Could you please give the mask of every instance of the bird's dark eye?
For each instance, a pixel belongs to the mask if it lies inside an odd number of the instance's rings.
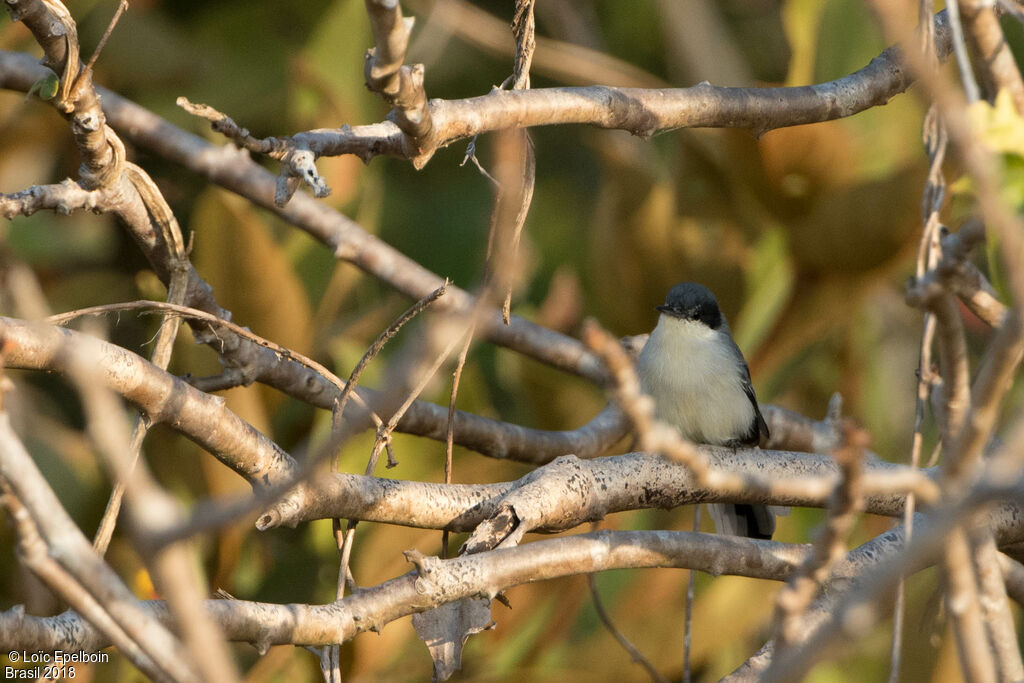
[[[721,314],[717,306],[712,306],[702,305],[696,312],[695,317],[712,329],[718,329],[721,324]]]

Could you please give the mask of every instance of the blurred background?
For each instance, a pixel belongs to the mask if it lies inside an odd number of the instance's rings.
[[[759,399],[821,419],[831,393],[842,392],[845,413],[865,425],[881,458],[909,461],[921,316],[903,302],[904,282],[913,271],[926,160],[919,137],[924,104],[912,93],[849,119],[754,135],[733,129],[666,132],[650,140],[588,127],[535,128],[537,187],[524,238],[531,268],[513,312],[573,336],[589,315],[620,336],[650,331],[663,295],[676,281],[698,280],[715,291],[749,362]],[[363,2],[356,0],[239,1],[134,0],[98,61],[96,80],[219,145],[223,140],[173,105],[177,95],[217,107],[259,136],[380,121],[388,108],[363,85],[363,53],[372,43]],[[537,4],[538,43],[532,87],[594,84],[642,87],[713,85],[800,85],[839,78],[867,64],[887,44],[862,0],[543,0]],[[364,348],[410,301],[334,257],[309,236],[142,149],[129,154],[152,174],[195,243],[193,263],[238,323],[348,375]],[[317,164],[334,192],[325,201],[433,271],[470,290],[480,282],[492,196],[489,181],[464,160],[464,141],[438,153],[422,172],[394,159],[323,158]],[[496,629],[471,638],[458,680],[643,680],[644,674],[598,622],[584,576],[509,590],[512,609],[493,607]],[[166,295],[123,229],[103,216],[42,214],[0,224],[0,264],[6,273],[32,273],[51,312]],[[211,585],[248,600],[324,603],[334,599],[337,559],[329,521],[257,534],[250,519],[198,541]],[[484,94],[512,73],[511,0],[405,0],[403,8],[417,19],[408,61],[425,63],[428,97],[460,98]],[[78,397],[59,377],[11,372],[18,385],[16,427],[71,514],[89,536],[101,517],[110,486],[83,436]],[[607,400],[598,387],[484,343],[472,351],[459,392],[459,408],[533,427],[571,430],[592,418]],[[768,637],[776,584],[742,578],[697,576],[692,662],[697,680],[715,680],[741,663]],[[665,675],[681,678],[685,570],[646,570],[603,573],[597,583],[616,624]],[[79,161],[66,124],[47,104],[0,92],[0,193],[76,176]],[[935,575],[926,571],[909,581],[904,680],[957,680],[955,654],[933,594]],[[246,484],[190,442],[159,426],[146,441],[146,458],[165,485],[183,501],[246,490]],[[420,680],[429,677],[430,659],[406,618],[343,646],[348,680]],[[330,417],[264,387],[227,391],[228,406],[299,457],[325,439]],[[357,531],[352,571],[360,585],[372,585],[410,570],[400,551],[439,552],[440,533],[364,524]],[[879,680],[887,675],[891,620],[812,673],[810,680]],[[0,609],[24,602],[33,614],[53,613],[62,608],[16,565],[11,530],[0,528]],[[233,647],[255,681],[318,679],[316,659],[302,649],[278,646],[260,661],[253,647]],[[379,476],[441,481],[443,444],[399,435],[394,442],[400,466]],[[528,468],[457,450],[455,482],[488,482],[519,478]],[[690,529],[692,509],[615,514],[600,526],[627,529]],[[148,356],[156,318],[124,314],[106,321],[111,339]],[[71,5],[87,56],[102,34],[117,3],[79,0]],[[182,329],[171,371],[207,376],[219,372],[216,356]],[[143,598],[155,596],[126,536],[116,535],[108,557]],[[778,541],[808,542],[823,513],[800,509],[779,521]],[[0,49],[39,52],[23,25],[0,22]],[[341,469],[362,472],[373,439],[365,434],[342,452]],[[79,674],[101,680],[139,678],[130,665],[116,657],[114,663]],[[369,369],[362,382],[373,387],[392,352],[417,338],[415,323]],[[859,543],[889,528],[891,520],[864,516],[850,542]],[[972,353],[983,348],[990,330],[963,310]],[[4,287],[0,313],[24,315]],[[441,383],[423,398],[446,404],[448,388]],[[476,145],[486,168],[493,140],[485,136]],[[946,221],[955,227],[969,206],[951,207]],[[925,457],[936,442],[928,419]]]

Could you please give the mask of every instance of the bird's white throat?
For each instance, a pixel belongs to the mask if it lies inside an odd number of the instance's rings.
[[[658,418],[677,427],[683,436],[698,443],[722,445],[748,432],[754,418],[754,410],[743,389],[742,360],[735,355],[725,327],[715,330],[698,321],[679,319],[663,314],[641,353],[637,366],[644,391],[654,398]]]

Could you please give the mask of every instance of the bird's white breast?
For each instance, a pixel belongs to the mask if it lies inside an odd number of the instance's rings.
[[[654,399],[658,418],[677,427],[684,437],[698,443],[721,445],[747,434],[754,419],[754,410],[743,388],[742,370],[726,339],[719,338],[726,332],[712,329],[700,323],[662,315],[641,354],[637,365],[644,391]]]

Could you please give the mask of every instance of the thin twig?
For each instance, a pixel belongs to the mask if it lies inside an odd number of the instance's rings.
[[[448,284],[447,279],[444,284],[411,306],[385,329],[370,346],[353,369],[332,413],[332,437],[336,438],[348,399],[352,394],[363,371],[393,337],[400,331],[403,326],[445,294]],[[337,583],[336,594],[338,599],[344,596],[345,587],[351,577],[349,563],[357,520],[348,520],[346,534],[341,533],[341,518],[333,518],[332,525],[340,559],[339,577]],[[369,476],[373,474],[375,459],[371,458],[367,465],[365,475]],[[338,456],[336,451],[331,469],[337,470]]]
[[[85,72],[90,72],[95,64],[101,52],[112,33],[122,15],[128,8],[129,4],[128,0],[121,0],[103,35],[97,45],[84,69]]]
[[[367,350],[353,369],[337,402],[336,412],[339,418],[343,417],[345,408],[350,397],[355,388],[364,369],[379,353],[387,343],[400,331],[403,326],[446,293],[449,283],[447,278],[442,286],[436,289],[415,303],[404,312],[379,335]]]
[[[380,454],[389,443],[393,432],[398,423],[415,400],[423,391],[460,341],[468,335],[470,329],[464,329],[454,335],[429,367],[422,375],[401,405],[384,425],[378,429],[375,443],[371,455],[370,466],[375,466]]]
[[[692,623],[692,619],[695,595],[696,572],[692,570],[688,572],[685,609],[684,614],[684,641],[683,664],[683,683],[690,683],[692,674],[691,667]],[[699,532],[701,519],[701,505],[693,507],[693,532]]]
[[[463,159],[460,163],[460,166],[464,166],[467,162],[471,162],[484,177],[488,179],[495,188],[500,188],[498,181],[487,171],[476,156],[476,143],[479,136],[473,136],[467,144],[466,151]]]
[[[258,335],[230,321],[223,319],[201,310],[171,303],[147,300],[101,305],[76,310],[48,317],[45,322],[57,325],[63,325],[74,319],[88,315],[99,315],[128,310],[143,310],[150,309],[168,312],[187,318],[207,322],[214,326],[220,326],[243,338],[253,342],[272,351],[280,357],[291,360],[317,373],[341,391],[345,390],[345,383],[323,365],[294,350],[289,349]],[[355,401],[365,408],[365,401],[356,393]],[[380,417],[375,413],[371,416],[380,424]]]
[[[616,640],[630,656],[633,662],[641,665],[647,672],[651,679],[657,683],[668,683],[668,681],[616,626],[605,609],[596,585],[594,574],[587,574],[588,584],[595,610],[601,622]]]
[[[952,34],[953,49],[955,54],[961,81],[968,102],[977,102],[980,98],[980,90],[976,81],[971,63],[967,53],[964,35],[960,14],[959,0],[950,3],[947,7]]]
[[[946,184],[942,169],[948,140],[936,107],[931,105],[922,124],[922,136],[930,161],[929,172],[921,201],[923,228],[917,254],[915,278],[920,282],[941,258],[939,212],[943,205]],[[923,439],[924,412],[933,380],[931,355],[936,326],[936,316],[925,311],[919,354],[918,375],[910,465],[914,469],[919,468]],[[895,598],[889,683],[897,683],[901,666],[903,624],[905,613],[905,581],[900,577]],[[931,0],[921,0],[919,7],[919,21],[922,35],[924,62],[936,68],[934,37],[931,22],[933,7]],[[907,542],[912,539],[916,498],[909,494],[903,519]]]
[[[103,556],[109,546],[125,492],[126,480],[118,478],[115,483],[103,515],[97,528],[93,541],[94,548]],[[150,361],[157,367],[164,370],[168,368],[174,343],[179,327],[179,318],[175,315],[167,315],[161,322]],[[151,425],[149,419],[140,413],[136,418],[128,446],[130,468],[134,468],[141,454],[142,443]],[[187,275],[180,271],[173,275],[168,294],[168,304],[181,305],[186,297]]]
[[[466,340],[460,352],[455,369],[452,376],[452,383],[449,402],[445,452],[444,483],[450,484],[452,480],[455,406],[462,373],[474,335],[475,325],[470,327],[470,329],[466,336]],[[447,558],[448,554],[449,530],[443,529],[442,536],[441,558]]]
[[[516,0],[512,24],[512,31],[516,46],[512,90],[526,90],[530,88],[530,69],[535,48],[535,25],[534,10],[535,0]],[[532,140],[528,132],[524,130],[519,133],[523,140],[524,153],[520,157],[520,180],[518,184],[520,204],[515,216],[511,232],[507,256],[513,259],[518,257],[522,233],[532,200],[536,181],[536,159]],[[502,314],[505,324],[509,325],[511,313],[512,283],[506,283],[502,308]]]

